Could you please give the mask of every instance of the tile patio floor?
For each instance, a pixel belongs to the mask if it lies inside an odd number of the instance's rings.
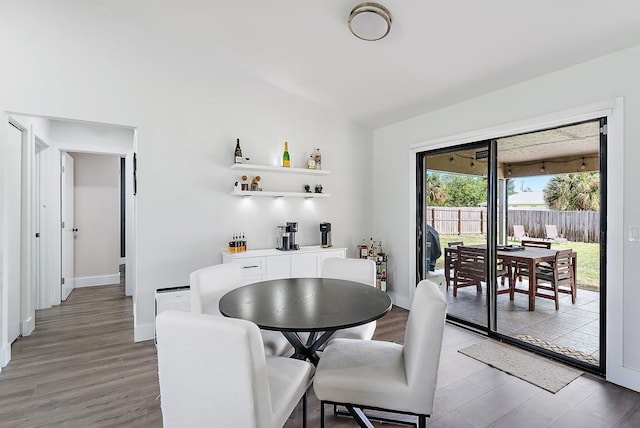
[[[599,341],[600,304],[599,293],[578,289],[576,303],[572,305],[570,295],[560,295],[560,309],[556,311],[554,301],[537,297],[535,311],[528,311],[528,298],[526,294],[516,293],[514,302],[510,301],[508,294],[497,295],[498,307],[498,332],[510,336],[527,335],[592,357],[599,361],[600,356]],[[478,294],[474,286],[458,289],[457,297],[453,298],[453,287],[451,286],[445,291],[448,302],[448,314],[483,326],[487,325],[486,289],[484,285],[482,293]],[[527,288],[527,282],[524,278],[518,288]]]

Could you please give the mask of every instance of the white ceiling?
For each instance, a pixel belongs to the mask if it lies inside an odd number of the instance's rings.
[[[381,126],[449,105],[631,46],[640,44],[640,0],[539,0],[535,1],[487,0],[428,1],[424,0],[379,0],[392,12],[393,24],[389,37],[377,42],[365,42],[350,35],[347,25],[348,13],[360,1],[330,0],[230,0],[93,0],[82,5],[95,13],[133,25],[162,43],[176,44],[182,50],[190,50],[200,59],[209,57],[213,64],[228,63],[283,89],[341,112],[372,128]]]

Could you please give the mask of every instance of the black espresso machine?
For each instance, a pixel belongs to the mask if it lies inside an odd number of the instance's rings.
[[[321,224],[320,222],[321,242],[321,247],[323,248],[327,248],[332,246],[331,233],[331,223],[327,222],[322,222]]]

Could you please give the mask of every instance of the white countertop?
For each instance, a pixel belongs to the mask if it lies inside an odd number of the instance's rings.
[[[236,253],[223,252],[223,256],[233,258],[261,257],[266,256],[278,256],[296,254],[317,252],[334,251],[346,250],[346,248],[338,247],[333,247],[323,248],[318,245],[316,246],[302,246],[299,250],[283,251],[272,249],[264,249],[248,250],[244,252]]]

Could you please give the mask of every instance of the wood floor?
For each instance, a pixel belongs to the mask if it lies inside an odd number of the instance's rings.
[[[152,341],[133,343],[132,300],[124,296],[124,286],[118,285],[75,289],[68,300],[58,307],[36,312],[36,329],[31,336],[19,339],[12,348],[12,361],[0,372],[0,427],[162,427],[157,372],[156,348]],[[458,349],[483,340],[482,336],[447,324],[440,367],[434,414],[428,422],[429,427],[604,427],[640,427],[640,394],[613,385],[595,377],[584,375],[554,395],[458,353]],[[395,308],[379,321],[375,338],[402,343],[407,311]],[[310,390],[308,427],[320,427],[319,404]],[[327,415],[327,427],[355,427],[355,423],[347,418]],[[286,424],[287,428],[301,427],[301,406],[297,407]]]

